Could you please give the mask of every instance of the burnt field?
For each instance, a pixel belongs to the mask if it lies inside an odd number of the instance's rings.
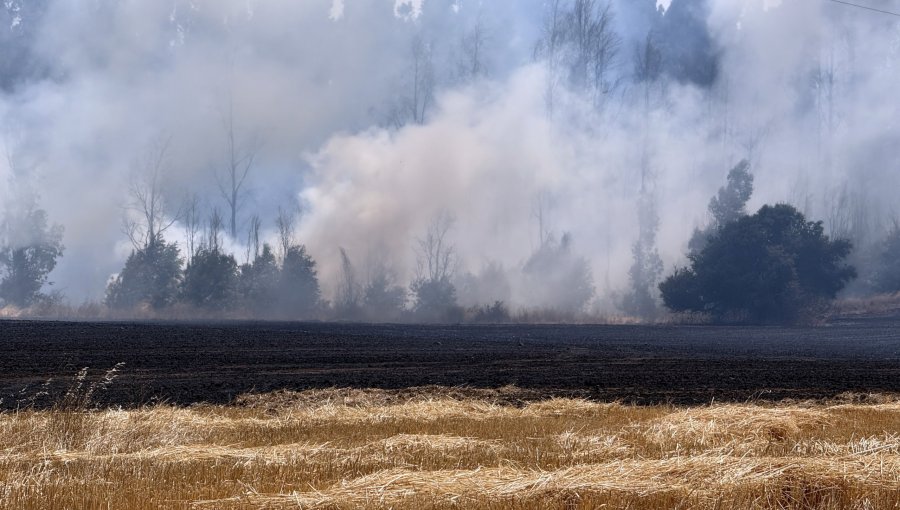
[[[490,388],[513,385],[539,396],[554,394],[647,404],[666,402],[684,404],[755,399],[830,398],[844,392],[900,392],[900,319],[865,319],[812,328],[687,326],[468,325],[454,326],[220,322],[216,323],[47,322],[0,321],[0,395],[4,409],[25,405],[47,406],[72,384],[79,369],[90,367],[89,378],[95,380],[118,363],[124,363],[114,383],[94,397],[99,403],[132,406],[161,401],[183,405],[199,402],[226,403],[241,393],[331,387],[349,387],[394,389],[430,385]]]

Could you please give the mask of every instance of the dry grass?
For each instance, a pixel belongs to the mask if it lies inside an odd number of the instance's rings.
[[[163,406],[133,410],[79,410],[23,411],[0,415],[0,508],[75,508],[473,508],[480,509],[548,508],[863,509],[900,508],[900,399],[867,397],[865,403],[818,403],[719,405],[691,408],[627,406],[566,398],[527,402],[533,395],[510,388],[495,390],[430,390],[381,391],[333,390],[244,397],[236,406],[203,406],[186,409]]]

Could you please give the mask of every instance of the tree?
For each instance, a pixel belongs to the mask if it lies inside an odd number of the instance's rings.
[[[572,241],[570,234],[564,234],[558,242],[553,235],[548,235],[545,241],[530,257],[523,267],[523,272],[526,278],[531,304],[539,307],[570,312],[579,312],[583,310],[594,294],[593,278],[587,260],[574,254],[571,249]]]
[[[716,196],[711,199],[708,207],[713,219],[713,226],[720,227],[730,223],[746,215],[746,204],[752,195],[754,176],[749,172],[750,165],[748,160],[742,160],[733,168],[728,173],[726,186],[720,188]]]
[[[463,82],[476,80],[487,75],[488,71],[488,66],[486,54],[486,47],[490,41],[491,37],[483,18],[483,13],[480,11],[474,24],[463,36],[460,42],[462,56],[459,63],[459,75]]]
[[[404,310],[407,297],[406,288],[396,284],[396,278],[393,272],[382,262],[378,260],[371,269],[369,277],[363,293],[363,305],[366,317],[371,320],[380,321],[398,320]]]
[[[556,104],[556,92],[559,82],[560,69],[563,67],[562,52],[565,42],[566,33],[565,22],[565,15],[562,0],[550,0],[544,18],[541,37],[537,42],[534,53],[535,59],[542,59],[546,62],[547,72],[547,82],[545,96],[548,116],[553,117]]]
[[[706,228],[695,230],[689,243],[689,250],[694,253],[702,250],[710,236],[718,229],[741,218],[746,216],[746,205],[753,193],[753,175],[749,172],[750,166],[749,161],[743,160],[729,171],[726,185],[719,188],[717,195],[711,199],[708,208],[713,223]]]
[[[415,297],[414,312],[423,320],[430,321],[447,320],[449,312],[456,307],[456,293],[452,278],[457,264],[455,248],[448,239],[448,235],[456,220],[447,211],[440,211],[432,219],[423,237],[417,239],[417,262],[416,277],[411,285],[411,291]]]
[[[350,318],[358,318],[361,313],[361,300],[362,289],[357,278],[356,271],[345,249],[341,247],[339,250],[341,259],[341,271],[340,278],[334,304],[335,311],[339,317]]]
[[[252,137],[249,141],[241,142],[238,138],[235,126],[233,100],[229,100],[228,113],[223,118],[226,140],[226,155],[224,168],[215,175],[220,192],[228,207],[229,220],[228,227],[232,239],[237,239],[238,222],[237,215],[245,199],[246,192],[245,187],[247,178],[254,165],[260,147],[258,139]]]
[[[279,207],[276,219],[276,225],[278,232],[278,237],[280,254],[283,261],[290,248],[294,244],[295,226],[295,216],[286,209]]]
[[[166,243],[158,233],[147,245],[133,251],[126,261],[124,268],[108,286],[106,294],[106,304],[112,308],[131,309],[145,303],[155,309],[160,309],[174,304],[177,298],[182,278],[182,261],[177,245]]]
[[[182,299],[196,306],[209,309],[218,310],[229,308],[235,304],[238,287],[238,266],[234,256],[222,252],[222,236],[223,220],[218,210],[214,209],[210,215],[206,227],[206,240],[193,256],[184,273],[181,292]]]
[[[645,117],[648,115],[652,104],[654,87],[659,81],[662,75],[663,63],[663,56],[656,42],[652,32],[648,33],[643,43],[635,48],[633,60],[634,66],[634,80],[636,84],[640,85],[642,104]]]
[[[247,309],[255,316],[264,316],[271,315],[277,304],[277,296],[280,273],[276,258],[270,245],[263,244],[261,251],[257,254],[252,263],[243,265],[240,272],[239,291]]]
[[[289,247],[283,260],[279,280],[279,307],[285,317],[294,318],[310,318],[317,312],[320,302],[320,290],[315,262],[302,245],[294,245]]]
[[[612,75],[621,45],[621,39],[614,29],[615,19],[611,3],[594,0],[573,0],[570,10],[559,0],[549,2],[545,17],[542,35],[535,48],[535,57],[546,61],[548,74],[547,99],[548,110],[552,116],[555,92],[558,83],[565,81],[576,91],[589,95],[595,107],[602,107],[605,96],[615,88],[617,82]]]
[[[655,294],[656,288],[663,271],[663,265],[655,244],[659,221],[654,201],[648,193],[642,193],[638,201],[639,224],[638,238],[632,247],[633,263],[629,270],[630,290],[623,296],[622,309],[628,314],[649,319],[655,318],[658,311],[657,300]]]
[[[596,0],[575,0],[571,11],[567,16],[570,82],[578,89],[590,92],[596,105],[601,105],[603,96],[609,93],[613,86],[610,74],[622,42],[614,28],[614,16],[611,3],[602,3]]]
[[[409,61],[407,73],[403,86],[409,94],[402,98],[394,113],[394,123],[397,128],[401,127],[409,122],[416,124],[424,124],[426,116],[433,103],[436,81],[434,68],[432,43],[428,41],[420,34],[415,34],[410,42]]]
[[[131,176],[128,192],[130,200],[123,218],[123,229],[136,250],[148,247],[164,234],[175,222],[180,215],[180,211],[172,211],[163,189],[164,180],[171,166],[169,155],[169,139],[161,138],[152,142],[141,157],[137,167]]]
[[[42,298],[41,289],[49,283],[49,273],[55,268],[58,258],[62,256],[64,248],[62,244],[63,228],[58,225],[49,225],[46,211],[37,207],[34,197],[27,195],[20,203],[10,207],[0,226],[0,298],[4,303],[22,307],[30,306]]]
[[[188,195],[184,202],[183,211],[183,215],[185,234],[185,243],[187,260],[190,261],[198,247],[198,234],[201,228],[202,220],[200,209],[200,200],[196,192]]]
[[[690,254],[691,267],[679,269],[659,285],[666,307],[674,311],[689,311],[707,313],[717,320],[744,319],[756,322],[790,323],[809,319],[819,305],[832,299],[856,274],[855,269],[844,262],[851,250],[851,242],[844,240],[833,240],[826,236],[821,222],[809,222],[799,211],[788,205],[781,204],[773,206],[764,206],[754,215],[741,218],[718,229],[699,253]]]
[[[185,269],[182,290],[182,298],[187,302],[199,307],[214,310],[223,310],[229,308],[235,303],[238,280],[237,263],[232,255],[223,253],[217,249],[209,247],[200,248]]]

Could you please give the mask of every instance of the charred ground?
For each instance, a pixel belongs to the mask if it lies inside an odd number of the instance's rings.
[[[46,406],[74,383],[73,376],[86,366],[94,380],[118,363],[125,363],[113,385],[96,397],[101,404],[132,406],[158,401],[185,404],[201,402],[228,403],[241,393],[289,389],[344,387],[397,389],[428,385],[488,388],[515,385],[536,398],[552,394],[641,403],[673,402],[682,404],[755,399],[830,398],[844,392],[900,393],[900,319],[864,319],[811,328],[689,326],[475,325],[454,326],[299,323],[173,323],[0,321],[0,392],[4,409],[30,404]]]

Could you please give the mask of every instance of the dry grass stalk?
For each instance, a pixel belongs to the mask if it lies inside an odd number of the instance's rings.
[[[635,407],[565,398],[531,402],[514,388],[484,391],[434,388],[420,391],[336,390],[243,397],[243,405],[184,408],[157,406],[130,411],[67,409],[0,414],[0,507],[7,508],[465,508],[504,510],[519,508],[658,508],[662,507],[779,509],[900,508],[900,401],[884,397],[866,399],[878,403],[774,404],[719,405],[691,408]]]

